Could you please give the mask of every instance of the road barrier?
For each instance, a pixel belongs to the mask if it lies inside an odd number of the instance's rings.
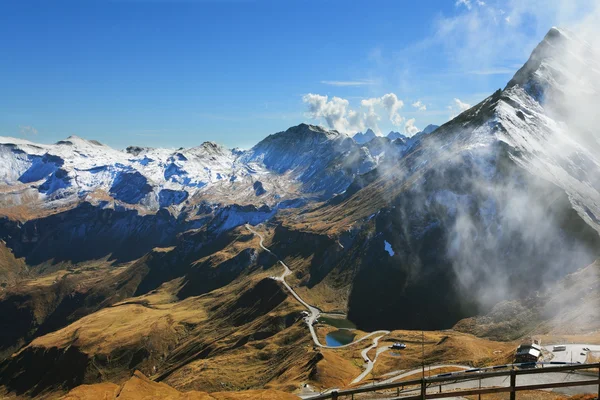
[[[419,400],[466,396],[510,392],[510,400],[515,400],[517,391],[534,390],[580,386],[598,386],[598,396],[600,400],[600,363],[592,364],[577,364],[561,366],[553,366],[541,368],[521,369],[514,369],[503,371],[480,372],[472,371],[467,374],[463,373],[459,374],[454,373],[450,376],[443,374],[437,376],[407,381],[390,383],[337,391],[317,395],[307,400],[314,400],[348,398],[353,398],[357,394],[396,389],[396,397],[406,400]],[[546,374],[556,372],[571,372],[579,370],[592,370],[597,369],[596,379],[516,386],[516,376],[525,375]],[[442,386],[446,384],[483,379],[504,376],[510,377],[510,385],[505,387],[487,387],[464,390],[457,390],[442,392]],[[427,393],[427,387],[439,386],[440,393]],[[409,395],[409,393],[421,390],[419,395]],[[520,365],[523,367],[531,365]],[[411,389],[405,388],[414,387]]]

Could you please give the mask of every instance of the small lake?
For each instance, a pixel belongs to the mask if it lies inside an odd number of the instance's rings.
[[[326,335],[326,345],[333,347],[337,347],[345,345],[351,343],[354,339],[356,335],[352,331],[345,329],[338,329],[338,330],[331,332]]]

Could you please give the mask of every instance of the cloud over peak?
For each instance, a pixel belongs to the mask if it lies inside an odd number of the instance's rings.
[[[455,117],[459,114],[471,108],[471,104],[464,102],[457,98],[454,98],[452,103],[448,106],[448,110],[451,112],[450,117],[449,119],[453,119]]]
[[[330,129],[335,129],[341,132],[352,134],[363,130],[368,127],[379,134],[381,131],[378,125],[382,118],[381,114],[384,113],[394,126],[399,126],[406,120],[399,114],[399,110],[404,106],[404,102],[398,98],[396,94],[392,93],[388,93],[380,97],[367,98],[360,101],[360,107],[356,110],[351,109],[348,100],[337,97],[330,98],[326,95],[309,93],[303,96],[303,101],[308,107],[307,113],[310,118],[324,120]]]
[[[454,102],[455,104],[462,113],[472,107],[471,106],[471,105],[460,100],[461,99],[455,98],[454,97]]]
[[[309,116],[314,119],[324,119],[329,127],[329,128],[337,130],[341,132],[348,132],[351,126],[348,118],[356,122],[356,115],[352,112],[348,112],[348,108],[349,104],[348,100],[337,97],[333,97],[330,101],[327,95],[322,95],[309,93],[303,96],[303,102],[307,104]]]
[[[407,120],[405,124],[404,130],[407,135],[410,136],[414,135],[419,132],[419,128],[418,128],[413,124],[415,124],[415,120],[416,119],[412,118],[408,120]]]

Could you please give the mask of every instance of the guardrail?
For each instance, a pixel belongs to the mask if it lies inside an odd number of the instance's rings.
[[[535,390],[555,388],[598,385],[598,399],[600,399],[600,363],[592,364],[577,364],[530,369],[483,372],[479,369],[468,370],[459,374],[442,374],[434,377],[382,384],[376,384],[372,386],[336,391],[318,395],[308,398],[308,400],[337,399],[348,396],[354,399],[354,395],[378,391],[396,389],[396,396],[405,400],[422,400],[485,394],[509,392],[511,400],[515,400],[517,392],[527,390]],[[516,376],[522,375],[545,374],[549,373],[582,370],[589,370],[598,368],[597,379],[565,382],[561,382],[516,386]],[[505,387],[494,387],[442,392],[441,388],[445,384],[471,380],[478,380],[503,376],[510,376],[510,385]],[[415,396],[400,396],[418,390],[419,388],[404,390],[406,387],[416,386],[420,387],[420,394]],[[440,393],[427,393],[427,388],[434,384],[440,387]],[[533,366],[537,363],[520,364],[520,367]],[[507,366],[500,366],[496,368]]]

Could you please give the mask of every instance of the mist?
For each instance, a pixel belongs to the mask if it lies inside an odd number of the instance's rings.
[[[600,56],[584,38],[593,38],[598,30],[593,23],[586,23],[577,31],[551,30],[527,63],[507,86],[429,135],[424,135],[406,150],[402,159],[391,158],[380,164],[375,172],[388,186],[372,202],[388,204],[387,209],[377,218],[376,229],[395,251],[391,267],[402,272],[396,298],[399,309],[417,314],[430,313],[432,321],[407,322],[405,327],[447,328],[447,320],[439,317],[441,307],[464,307],[456,315],[468,316],[487,313],[511,300],[519,300],[535,308],[539,320],[556,318],[561,312],[577,310],[579,314],[597,320],[598,313],[597,294],[590,292],[576,302],[563,283],[581,279],[595,281],[598,273],[591,267],[584,274],[569,275],[593,263],[600,255],[600,148],[598,108],[600,104]],[[559,317],[554,326],[546,324],[544,331],[574,330]],[[418,293],[418,300],[410,301],[407,293]],[[439,277],[453,289],[440,288]],[[510,313],[502,316],[510,321]]]

